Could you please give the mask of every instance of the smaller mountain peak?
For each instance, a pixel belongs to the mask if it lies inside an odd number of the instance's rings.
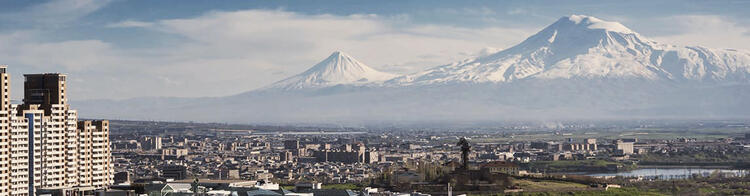
[[[622,33],[631,34],[635,34],[635,32],[618,22],[606,21],[592,16],[582,15],[575,15],[577,14],[572,15],[563,17],[559,20],[558,20],[557,24],[562,24],[560,23],[574,25],[582,27],[585,27],[589,29],[601,29],[607,31]]]
[[[330,55],[333,56],[348,56],[346,53],[341,50],[336,50]]]
[[[357,61],[353,57],[346,53],[341,50],[337,50],[332,53],[331,54],[325,61],[332,61],[336,62],[343,61]]]
[[[343,84],[350,85],[357,85],[366,84],[372,82],[379,82],[394,78],[396,75],[376,70],[362,63],[340,50],[336,50],[328,57],[304,72],[277,82],[266,88],[295,89],[327,87]]]
[[[343,63],[344,64],[346,64],[346,62],[352,62],[349,64],[361,64],[355,58],[340,50],[336,50],[327,57],[323,62],[319,63],[322,67],[335,66],[339,66]]]
[[[575,24],[579,24],[582,22],[599,22],[604,21],[600,19],[592,16],[584,15],[580,15],[574,14],[569,16],[567,16],[562,18],[567,19],[575,23]]]

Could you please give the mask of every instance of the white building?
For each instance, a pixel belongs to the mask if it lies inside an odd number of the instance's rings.
[[[10,104],[10,81],[6,66],[0,66],[0,195],[33,195],[35,190],[46,189],[62,189],[76,187],[102,188],[112,184],[114,172],[112,167],[109,134],[109,121],[84,121],[78,122],[77,111],[70,109],[65,96],[65,75],[56,73],[25,75],[24,103],[20,105]]]

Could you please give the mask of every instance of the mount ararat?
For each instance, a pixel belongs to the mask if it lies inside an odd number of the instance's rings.
[[[92,100],[72,103],[90,118],[247,123],[326,123],[347,122],[380,123],[423,121],[473,121],[607,119],[680,118],[741,118],[750,116],[750,52],[728,49],[715,49],[669,45],[650,40],[619,23],[606,21],[591,16],[574,15],[563,17],[517,45],[502,51],[424,70],[416,73],[401,75],[382,72],[368,66],[339,50],[307,71],[259,89],[227,97],[203,98],[139,98],[124,100]]]

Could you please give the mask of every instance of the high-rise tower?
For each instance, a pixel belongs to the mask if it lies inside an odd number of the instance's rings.
[[[9,195],[11,187],[10,180],[11,165],[10,158],[11,160],[10,151],[10,136],[11,132],[10,125],[10,86],[9,75],[7,72],[7,66],[3,65],[0,65],[0,195]]]
[[[0,111],[9,111],[10,109],[11,102],[10,101],[10,76],[7,72],[7,65],[0,65]]]
[[[57,73],[45,73],[43,74],[25,74],[24,89],[24,105],[38,105],[45,110],[45,115],[50,115],[53,105],[62,105],[67,106],[67,100],[65,91],[67,75]]]
[[[0,195],[26,196],[33,195],[40,189],[85,188],[105,188],[113,183],[113,173],[109,137],[109,121],[90,121],[78,122],[77,112],[71,109],[67,102],[66,91],[66,75],[57,73],[33,74],[25,75],[23,104],[19,105],[12,104],[10,100],[10,78],[7,72],[7,66],[0,66]]]

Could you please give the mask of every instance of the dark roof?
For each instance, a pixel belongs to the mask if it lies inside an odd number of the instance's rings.
[[[347,190],[329,189],[312,189],[308,190],[298,191],[298,193],[313,193],[314,196],[356,196],[360,195],[351,190]]]
[[[248,196],[282,196],[282,194],[269,190],[259,189],[258,190],[254,190],[245,192]]]

